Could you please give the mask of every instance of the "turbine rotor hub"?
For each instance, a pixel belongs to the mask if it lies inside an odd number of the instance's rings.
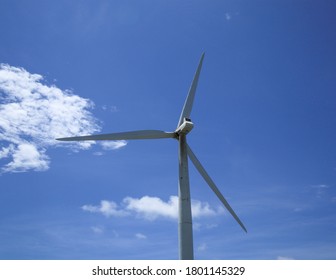
[[[194,125],[189,118],[184,118],[184,120],[182,124],[175,130],[175,133],[178,135],[185,135],[187,134],[193,129]]]

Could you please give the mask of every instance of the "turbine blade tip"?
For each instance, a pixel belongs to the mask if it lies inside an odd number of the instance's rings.
[[[61,141],[70,141],[70,139],[68,138],[57,138],[54,140]]]

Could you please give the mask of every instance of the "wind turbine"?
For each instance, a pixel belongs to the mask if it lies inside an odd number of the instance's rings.
[[[179,252],[179,259],[194,259],[193,248],[192,218],[189,182],[188,157],[212,190],[245,232],[247,232],[246,228],[217,187],[191,149],[187,143],[186,135],[194,128],[190,118],[194,99],[199,77],[201,70],[204,57],[204,52],[201,57],[179,119],[177,127],[174,132],[168,132],[157,130],[144,130],[125,132],[74,137],[62,138],[56,139],[61,141],[114,140],[154,139],[171,138],[178,140],[179,144],[179,173],[178,196],[178,217],[179,221],[178,228]]]

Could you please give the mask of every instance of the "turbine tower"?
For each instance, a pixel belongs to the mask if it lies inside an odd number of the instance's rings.
[[[194,128],[190,118],[191,113],[196,90],[201,70],[204,57],[204,52],[201,57],[195,74],[181,113],[177,127],[174,132],[167,132],[159,130],[143,130],[117,133],[82,136],[62,138],[56,139],[62,141],[71,141],[124,140],[172,138],[179,141],[179,168],[178,201],[178,220],[179,259],[190,260],[194,258],[193,247],[192,218],[189,182],[188,157],[209,186],[244,231],[247,232],[246,228],[236,214],[208,174],[187,143],[187,134]]]

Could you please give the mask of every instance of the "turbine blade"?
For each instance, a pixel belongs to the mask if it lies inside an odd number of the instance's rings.
[[[189,146],[188,144],[187,146],[187,152],[189,157],[199,172],[210,187],[220,200],[233,217],[235,219],[245,232],[247,232],[246,228],[236,214],[227,201],[221,193],[215,184],[197,158]]]
[[[177,127],[179,127],[183,122],[184,118],[189,118],[191,113],[192,108],[195,94],[197,86],[200,73],[201,72],[202,64],[204,57],[205,53],[203,53],[201,57],[195,74],[186,99],[184,105]]]
[[[64,141],[78,141],[95,140],[93,141],[100,140],[123,140],[144,139],[151,139],[170,138],[174,138],[176,133],[172,132],[166,132],[158,130],[142,130],[138,131],[134,131],[117,133],[105,134],[94,135],[82,136],[71,137],[63,138],[59,138],[55,140]]]

